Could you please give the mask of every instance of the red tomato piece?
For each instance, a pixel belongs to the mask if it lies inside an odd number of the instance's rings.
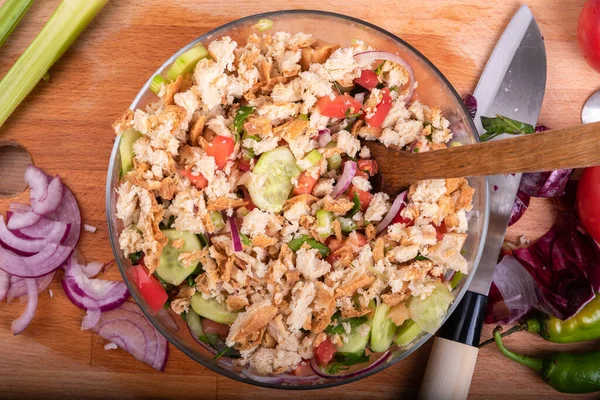
[[[325,245],[330,248],[331,251],[334,252],[341,248],[343,245],[343,240],[340,240],[332,236],[333,237],[330,237],[326,240]]]
[[[364,118],[367,124],[372,127],[379,128],[382,124],[391,109],[392,104],[392,100],[389,88],[385,88],[381,90],[383,96],[381,101],[377,106],[374,114]]]
[[[354,82],[359,85],[369,90],[371,90],[376,87],[379,83],[378,76],[374,71],[370,70],[361,70],[361,76],[355,79]]]
[[[230,326],[224,324],[218,323],[209,319],[203,318],[201,322],[203,330],[204,330],[205,334],[212,334],[216,335],[222,339],[226,339],[229,333]]]
[[[238,168],[241,170],[246,172],[251,170],[250,160],[241,159],[238,164]]]
[[[408,218],[404,218],[400,213],[404,207],[401,207],[401,208],[396,215],[392,220],[390,223],[390,225],[397,223],[402,223],[408,226],[410,226],[414,225],[414,220]]]
[[[357,160],[358,170],[366,173],[370,176],[375,176],[378,172],[378,165],[376,161],[374,160]]]
[[[130,269],[130,273],[133,281],[142,296],[146,301],[151,309],[155,312],[157,312],[162,309],[168,298],[166,291],[158,279],[153,275],[149,275],[147,269],[141,264]]]
[[[333,118],[345,118],[347,112],[352,114],[357,113],[361,110],[362,104],[349,95],[345,94],[343,95],[337,95],[332,101],[328,96],[322,97],[316,102],[321,115]]]
[[[337,350],[334,344],[328,339],[326,339],[320,344],[314,352],[315,360],[316,358],[317,365],[321,366],[325,366],[332,360],[334,355]]]
[[[352,184],[348,190],[348,197],[353,200],[355,192],[358,196],[359,200],[361,204],[361,211],[364,212],[366,211],[373,197],[371,193],[357,189],[356,189]]]
[[[204,177],[202,174],[194,175],[191,171],[186,169],[187,170],[182,170],[181,169],[180,174],[188,178],[192,184],[198,188],[199,189],[203,189],[207,187],[208,186],[208,182]]]
[[[244,186],[242,186],[240,187],[244,195],[244,201],[247,202],[246,208],[250,211],[256,208],[256,207],[252,201],[251,197],[246,187]]]
[[[219,169],[223,169],[227,162],[228,158],[234,149],[235,143],[234,139],[230,137],[220,136],[215,136],[210,144],[209,143],[206,149],[207,156],[212,156],[215,160],[216,164]]]
[[[600,166],[585,168],[578,185],[577,194],[577,200],[578,214],[582,224],[589,234],[593,237],[596,242],[600,242]]]
[[[318,178],[314,177],[306,172],[302,172],[298,179],[298,184],[294,187],[293,192],[294,195],[309,194],[311,193],[318,179]]]
[[[301,377],[313,376],[314,372],[310,366],[310,363],[306,361],[302,361],[296,368],[292,373],[293,375]]]
[[[346,240],[349,243],[353,244],[354,246],[361,247],[365,246],[368,242],[367,238],[362,234],[355,231],[356,235],[349,236]]]
[[[578,40],[580,48],[583,54],[584,58],[591,67],[598,72],[600,72],[600,0],[589,0],[584,5],[580,14],[578,23],[577,32]]]
[[[447,229],[445,224],[441,222],[440,226],[434,226],[436,230],[436,237],[437,241],[441,241],[446,233],[447,233]]]

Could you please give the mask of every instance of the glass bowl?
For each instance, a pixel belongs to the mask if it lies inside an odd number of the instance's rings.
[[[435,66],[415,49],[398,37],[376,26],[358,19],[330,12],[299,10],[291,10],[254,15],[231,22],[202,35],[177,52],[153,73],[131,104],[130,109],[142,108],[158,99],[149,87],[153,76],[164,72],[178,56],[198,43],[207,45],[213,40],[227,35],[239,43],[245,43],[248,36],[256,30],[252,27],[261,19],[271,19],[274,23],[270,31],[304,32],[331,43],[339,43],[342,47],[350,45],[353,39],[359,39],[376,49],[400,54],[413,68],[418,84],[415,94],[424,104],[439,106],[451,125],[456,140],[466,144],[476,143],[478,139],[474,125],[459,96],[449,82]],[[176,315],[177,330],[166,313],[153,313],[135,286],[130,280],[127,272],[131,267],[130,261],[121,254],[118,238],[122,225],[116,218],[116,188],[118,184],[121,162],[118,150],[119,140],[114,143],[108,171],[106,193],[106,212],[111,243],[117,264],[133,298],[156,329],[181,351],[202,365],[225,376],[247,383],[265,387],[283,389],[307,389],[324,388],[348,383],[367,377],[393,365],[409,355],[429,339],[431,334],[423,334],[406,347],[394,349],[388,359],[378,366],[346,379],[321,378],[310,381],[287,381],[244,375],[241,370],[226,359],[213,360],[213,354],[200,345],[189,334],[186,323]],[[456,299],[448,311],[446,318],[452,313],[467,289],[480,258],[485,240],[488,220],[488,193],[486,179],[482,177],[468,178],[471,186],[475,188],[474,207],[469,219],[469,235],[464,248],[471,273],[462,279],[454,291]]]

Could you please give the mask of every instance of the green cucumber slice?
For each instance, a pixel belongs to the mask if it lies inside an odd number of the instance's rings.
[[[291,179],[299,176],[301,172],[296,165],[295,157],[287,147],[279,147],[270,151],[263,153],[254,167],[248,187],[248,190],[254,204],[263,211],[280,212],[293,187]]]
[[[199,60],[208,56],[208,52],[202,45],[198,45],[179,56],[175,61],[169,68],[166,74],[166,78],[170,81],[174,81],[180,75],[186,73],[191,73],[194,69]]]
[[[136,130],[131,128],[124,131],[121,135],[119,146],[119,151],[121,159],[121,171],[123,176],[133,168],[133,160],[134,156],[133,149],[133,145],[138,139],[142,137],[142,134]]]
[[[191,332],[198,340],[202,336],[204,336],[204,331],[202,327],[200,316],[191,308],[186,314],[186,321]]]
[[[422,330],[433,334],[437,331],[447,313],[448,308],[454,299],[453,295],[443,283],[437,282],[433,291],[428,297],[423,300],[418,297],[413,297],[410,303],[409,308],[410,315],[412,319],[418,326]]]
[[[191,307],[198,315],[216,322],[229,325],[233,324],[238,314],[228,311],[225,303],[219,303],[214,299],[204,299],[200,293],[195,293],[191,299]]]
[[[369,341],[371,333],[370,329],[366,336],[362,336],[359,332],[360,325],[355,327],[353,327],[349,335],[347,335],[348,339],[348,342],[343,344],[338,350],[339,352],[346,353],[362,353]],[[367,323],[369,326],[370,328],[370,323]]]
[[[197,236],[189,232],[185,231],[181,232],[174,229],[166,229],[161,232],[168,238],[169,242],[164,248],[161,255],[159,265],[155,272],[162,279],[166,282],[177,286],[181,284],[187,277],[193,273],[197,266],[184,267],[178,260],[179,254],[187,252],[191,252],[201,250],[202,246]],[[184,243],[182,247],[178,249],[171,246],[172,241],[180,238],[184,239]]]
[[[340,223],[342,232],[345,233],[349,233],[356,230],[357,228],[357,224],[353,219],[344,217],[337,217],[337,219]]]
[[[399,346],[404,347],[411,343],[422,331],[418,326],[413,320],[407,320],[404,324],[399,327],[396,334],[395,343]]]
[[[317,224],[315,230],[321,238],[326,238],[333,234],[333,222],[335,218],[334,214],[332,212],[324,210],[319,210],[315,213]]]
[[[390,307],[386,303],[382,303],[377,306],[372,322],[372,326],[370,342],[370,347],[373,352],[386,352],[392,343],[397,328],[396,326],[389,317]]]

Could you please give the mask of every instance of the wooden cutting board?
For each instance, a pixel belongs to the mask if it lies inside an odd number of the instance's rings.
[[[157,67],[175,51],[198,36],[224,23],[255,13],[296,8],[328,10],[346,14],[374,23],[402,37],[426,55],[448,78],[461,94],[472,92],[490,54],[504,28],[522,2],[512,0],[489,2],[460,0],[398,1],[341,1],[319,0],[261,2],[245,0],[230,2],[143,0],[112,0],[50,72],[50,80],[39,84],[0,130],[0,139],[15,140],[29,150],[36,165],[51,174],[59,174],[76,195],[82,210],[84,222],[97,227],[97,233],[83,233],[80,248],[90,262],[112,260],[105,219],[105,177],[114,136],[109,126],[129,105],[139,89]],[[57,279],[50,287],[54,296],[42,293],[34,321],[24,333],[14,338],[10,332],[10,323],[24,308],[19,302],[0,305],[0,397],[130,398],[135,397],[206,398],[342,398],[414,398],[418,391],[430,348],[429,342],[405,360],[377,375],[342,387],[306,393],[268,390],[236,382],[205,369],[171,346],[171,354],[165,373],[159,373],[120,350],[104,351],[105,340],[88,331],[79,331],[84,312],[68,302]],[[529,4],[544,34],[548,59],[548,82],[540,122],[556,129],[578,124],[581,107],[588,96],[600,86],[600,77],[584,63],[576,42],[577,17],[584,0],[531,0]],[[470,393],[471,398],[564,398],[524,367],[504,359],[492,345],[481,350]],[[41,0],[36,2],[0,52],[0,74],[4,74],[40,30],[60,0]],[[509,230],[508,239],[516,241],[521,234],[533,241],[552,225],[554,215],[552,201],[533,199],[530,209],[522,220]],[[598,348],[599,342],[568,346],[548,344],[528,333],[507,339],[507,345],[516,351],[531,354],[560,350]],[[27,192],[12,198],[0,198],[0,210],[6,210],[9,201],[27,201]],[[110,279],[121,279],[114,267],[105,275]],[[490,338],[492,327],[485,327],[483,338]],[[4,166],[0,174],[3,181],[10,167]]]

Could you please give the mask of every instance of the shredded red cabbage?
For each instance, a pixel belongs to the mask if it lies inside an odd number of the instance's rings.
[[[532,173],[523,173],[519,189],[530,196],[535,197],[544,197],[544,198],[560,196],[564,194],[566,185],[569,180],[572,173],[572,169],[562,169],[560,170]]]
[[[466,94],[462,99],[468,112],[472,119],[474,119],[477,112],[477,102],[476,98],[472,95],[470,94]]]
[[[519,189],[512,208],[510,217],[508,222],[508,226],[512,225],[518,221],[529,207],[530,200],[530,196]]]

